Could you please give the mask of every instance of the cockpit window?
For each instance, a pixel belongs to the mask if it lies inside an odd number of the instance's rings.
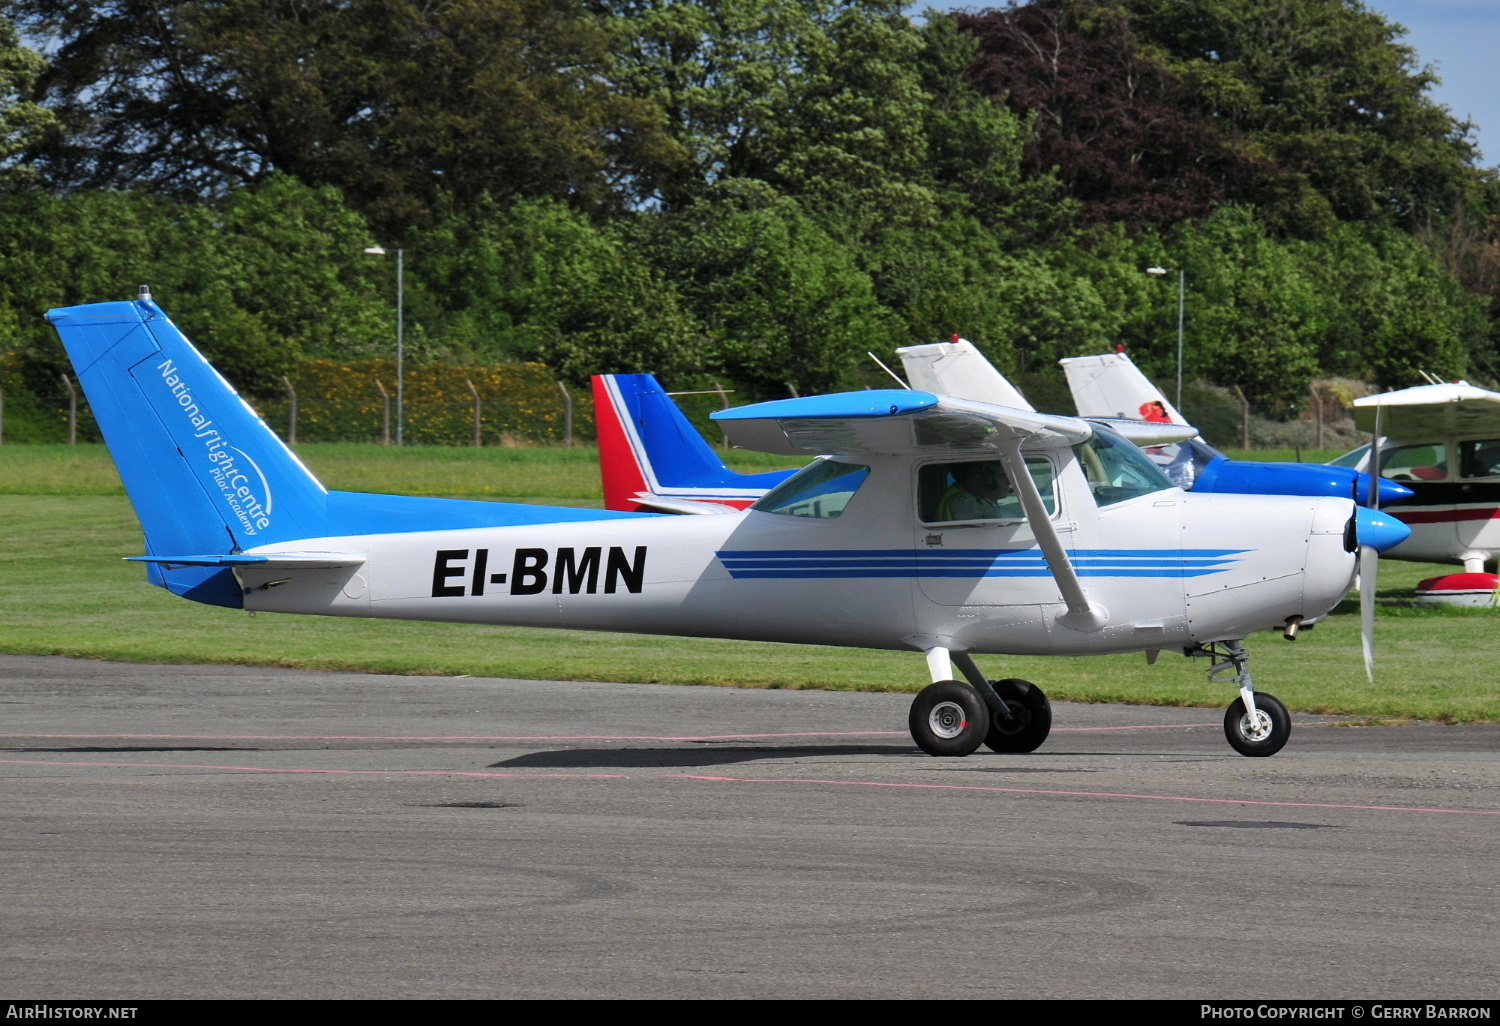
[[[1024,519],[1025,515],[1021,502],[999,460],[924,464],[918,471],[918,514],[923,523],[942,523]],[[1044,458],[1027,458],[1027,469],[1037,486],[1049,515],[1056,512],[1053,464]]]
[[[1448,478],[1448,464],[1445,445],[1440,443],[1418,445],[1396,446],[1382,449],[1380,455],[1380,472],[1382,476],[1400,482],[1415,482],[1441,480]]]
[[[819,519],[833,519],[841,516],[849,501],[868,475],[869,467],[824,459],[815,462],[774,488],[753,504],[751,508],[756,511]]]
[[[1108,506],[1142,495],[1174,487],[1172,482],[1163,473],[1141,450],[1104,425],[1094,423],[1094,435],[1087,441],[1073,448],[1099,506]]]
[[[1490,478],[1500,476],[1500,439],[1485,439],[1459,442],[1460,475],[1465,478]]]

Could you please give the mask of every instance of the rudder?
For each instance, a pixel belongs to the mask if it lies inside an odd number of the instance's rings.
[[[229,554],[264,544],[326,534],[326,490],[153,302],[147,297],[135,301],[93,304],[52,310],[46,315],[62,339],[144,531],[149,556]],[[186,567],[152,563],[149,572],[151,581],[189,599],[235,607],[242,605],[239,584],[230,570],[217,567]]]

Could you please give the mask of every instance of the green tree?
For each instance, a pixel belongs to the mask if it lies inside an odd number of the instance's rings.
[[[637,228],[646,254],[676,288],[709,337],[703,353],[703,369],[719,369],[757,395],[778,396],[835,390],[849,384],[868,351],[890,351],[899,336],[850,249],[829,235],[796,202],[754,182],[721,184],[716,195],[681,212],[643,218]]]
[[[34,144],[57,124],[52,112],[29,99],[36,81],[46,65],[40,54],[21,44],[13,24],[5,18],[0,18],[0,186],[14,186],[31,181],[33,170],[19,159],[26,149]]]
[[[413,240],[421,257],[412,264],[433,307],[430,312],[446,356],[475,360],[527,359],[545,362],[559,375],[581,384],[593,373],[622,372],[678,373],[697,369],[701,331],[682,306],[672,286],[614,226],[596,223],[555,200],[527,200],[506,204],[486,200],[467,211],[448,209],[434,228]]]
[[[1469,125],[1456,119],[1428,93],[1438,78],[1401,39],[1405,30],[1358,0],[1095,0],[1071,0],[1084,20],[1112,18],[1117,10],[1127,11],[1133,28],[1150,43],[1146,51],[1194,89],[1202,113],[1235,138],[1246,156],[1266,159],[1308,183],[1341,221],[1392,217],[1410,230],[1427,218],[1449,216],[1482,179]],[[1269,197],[1243,196],[1264,204]]]
[[[1402,232],[1383,225],[1345,225],[1325,239],[1300,245],[1293,250],[1326,309],[1327,327],[1319,343],[1319,361],[1324,373],[1366,378],[1383,387],[1398,388],[1423,383],[1423,371],[1451,379],[1468,375],[1472,353],[1486,350],[1486,298],[1468,292],[1444,269],[1428,245]]]
[[[357,355],[383,351],[394,336],[394,309],[383,267],[359,254],[371,236],[361,217],[345,208],[334,189],[315,190],[280,175],[256,189],[235,191],[219,206],[135,192],[81,190],[61,197],[33,189],[0,198],[0,307],[13,311],[16,344],[45,392],[68,365],[60,345],[41,315],[52,307],[134,298],[140,285],[147,284],[168,314],[230,379],[248,390],[280,390],[280,379],[302,355]]]
[[[613,202],[612,175],[618,162],[641,163],[654,153],[657,137],[647,104],[618,95],[601,77],[610,36],[600,18],[573,0],[456,0],[435,4],[406,0],[351,0],[339,3],[266,3],[261,0],[113,0],[89,5],[65,0],[18,0],[12,5],[22,26],[56,36],[60,44],[42,86],[69,130],[65,142],[41,150],[42,166],[58,185],[137,186],[208,196],[285,171],[313,185],[336,185],[392,239],[427,219],[438,192],[446,191],[463,204],[482,195],[559,196],[586,207]]]

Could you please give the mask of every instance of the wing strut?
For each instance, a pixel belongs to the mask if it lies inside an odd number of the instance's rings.
[[[1068,610],[1057,622],[1072,629],[1089,633],[1097,632],[1108,622],[1109,614],[1105,607],[1089,599],[1056,531],[1036,485],[1025,465],[1021,452],[1021,439],[997,439],[995,444],[1007,472],[1017,492],[1028,519]]]

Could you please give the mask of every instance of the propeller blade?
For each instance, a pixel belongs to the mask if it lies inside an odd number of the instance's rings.
[[[1358,573],[1359,577],[1362,651],[1368,680],[1374,684],[1374,635],[1375,595],[1378,573],[1379,551],[1374,545],[1365,543],[1366,539],[1361,538]],[[1380,458],[1382,425],[1382,407],[1377,404],[1369,465],[1370,486],[1367,506],[1373,511],[1379,511],[1379,484],[1382,479]]]
[[[1358,572],[1359,580],[1362,648],[1367,678],[1374,683],[1374,633],[1375,595],[1377,584],[1379,553],[1372,545],[1361,545]]]

